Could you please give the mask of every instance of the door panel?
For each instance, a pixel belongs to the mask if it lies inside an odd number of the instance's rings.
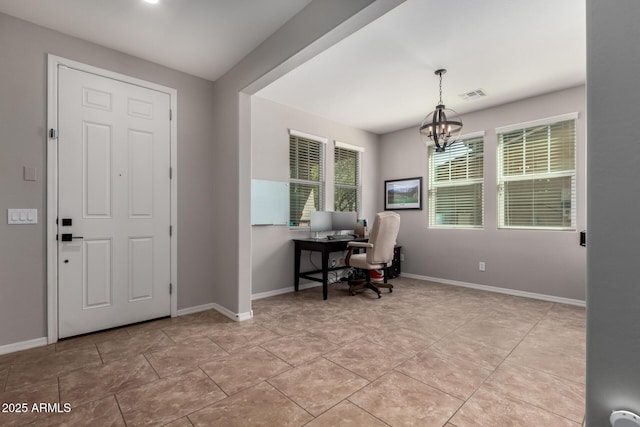
[[[84,255],[83,278],[84,287],[83,291],[84,297],[84,304],[83,309],[90,309],[109,306],[112,304],[112,247],[111,240],[107,239],[99,240],[91,240],[85,239],[83,242],[84,246],[83,251]]]
[[[129,189],[130,200],[129,202],[130,210],[129,217],[146,217],[151,218],[153,215],[153,153],[154,146],[153,141],[153,135],[147,132],[133,131],[129,131],[129,177],[130,182]]]
[[[129,268],[130,272],[129,277],[129,302],[138,300],[152,298],[153,296],[153,238],[131,238],[129,241]]]
[[[73,233],[74,239],[70,241],[58,240],[58,287],[59,337],[65,337],[170,315],[170,232],[170,125],[169,118],[170,98],[168,94],[61,66],[59,70],[58,122],[59,127],[58,150],[58,218],[72,218],[72,227],[58,227],[58,233]]]
[[[111,185],[112,179],[111,175],[112,169],[111,159],[112,145],[112,135],[111,126],[104,124],[91,123],[83,122],[83,150],[85,154],[83,159],[84,193],[84,217],[102,217],[106,218],[111,217],[111,210],[112,192]]]

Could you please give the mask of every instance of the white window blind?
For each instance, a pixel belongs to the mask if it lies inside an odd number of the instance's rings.
[[[347,212],[351,211],[356,212],[360,212],[361,208],[361,149],[356,147],[352,148],[346,144],[336,143],[334,150],[334,211],[340,211]]]
[[[576,120],[572,119],[539,124],[519,129],[509,129],[498,133],[498,169],[499,228],[533,228],[571,230],[575,229],[576,211],[576,178],[575,161],[576,139]]]
[[[484,192],[483,188],[484,174],[484,147],[483,136],[469,136],[463,139],[456,141],[443,152],[436,152],[434,146],[429,146],[429,225],[435,227],[460,228],[479,228],[483,226],[483,213]]]
[[[290,132],[289,162],[290,166],[290,227],[308,227],[312,211],[324,210],[324,162],[323,158],[324,146],[322,141],[313,139]]]

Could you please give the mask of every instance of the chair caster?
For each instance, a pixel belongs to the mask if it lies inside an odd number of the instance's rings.
[[[376,294],[378,295],[378,299],[382,298],[381,297],[381,293]]]

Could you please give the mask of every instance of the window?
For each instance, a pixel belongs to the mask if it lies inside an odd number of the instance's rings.
[[[469,135],[462,139],[454,142],[445,152],[436,152],[434,146],[429,146],[429,225],[437,227],[483,227],[483,185],[484,175],[483,166],[484,162],[483,141],[483,135]]]
[[[290,227],[309,227],[310,212],[324,209],[324,162],[323,157],[325,139],[291,130],[289,139],[290,189]]]
[[[576,206],[576,172],[575,167],[576,129],[575,120],[578,114],[571,114],[535,123],[530,123],[524,128],[511,127],[496,129],[498,140],[499,228],[532,228],[570,230],[575,229]]]
[[[361,206],[361,153],[363,149],[360,147],[354,146],[336,141],[334,152],[334,210],[346,212],[351,211],[360,212]]]

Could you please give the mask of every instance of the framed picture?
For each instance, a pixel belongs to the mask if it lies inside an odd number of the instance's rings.
[[[385,210],[392,210],[411,209],[422,210],[422,177],[416,177],[407,179],[389,180],[385,180]]]

